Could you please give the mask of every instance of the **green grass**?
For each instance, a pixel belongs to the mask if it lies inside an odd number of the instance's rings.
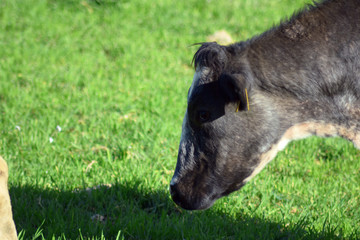
[[[0,154],[8,162],[10,171],[9,183],[15,221],[21,239],[360,239],[360,153],[346,140],[312,138],[292,143],[264,170],[240,191],[220,200],[209,211],[187,212],[176,207],[169,196],[168,187],[175,166],[183,116],[185,111],[187,90],[191,83],[193,72],[191,60],[196,48],[190,44],[206,41],[206,37],[224,28],[237,40],[244,40],[267,29],[309,1],[299,0],[217,0],[158,1],[142,0],[57,0],[1,0],[0,6]],[[58,124],[63,129],[59,132],[56,128]]]

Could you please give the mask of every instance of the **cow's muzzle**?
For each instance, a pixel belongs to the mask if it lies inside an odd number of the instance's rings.
[[[199,195],[195,194],[195,196],[192,194],[188,194],[184,191],[181,191],[181,186],[177,183],[173,181],[171,181],[170,186],[170,193],[173,200],[177,205],[184,209],[189,210],[204,210],[210,208],[214,203],[216,199],[208,196]]]

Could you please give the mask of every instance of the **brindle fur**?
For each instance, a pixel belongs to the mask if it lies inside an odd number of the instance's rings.
[[[194,61],[196,72],[188,97],[188,106],[184,119],[177,164],[170,188],[172,198],[177,204],[186,209],[204,209],[210,207],[215,200],[240,188],[255,175],[270,161],[292,140],[315,135],[324,137],[341,136],[353,142],[356,147],[360,149],[360,0],[328,0],[307,7],[288,20],[260,35],[246,41],[227,46],[222,46],[215,43],[204,43],[195,54]],[[249,93],[250,112],[246,109],[245,87]],[[240,100],[241,111],[235,112]]]

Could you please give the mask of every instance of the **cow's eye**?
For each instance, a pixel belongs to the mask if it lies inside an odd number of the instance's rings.
[[[198,120],[202,123],[207,122],[209,120],[211,115],[210,112],[206,111],[199,111],[198,114]]]

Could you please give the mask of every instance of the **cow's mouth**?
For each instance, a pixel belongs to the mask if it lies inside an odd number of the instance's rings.
[[[201,195],[193,196],[186,194],[185,194],[178,190],[176,185],[170,185],[170,192],[172,199],[177,205],[186,210],[204,210],[210,208],[219,197],[221,197],[222,196],[216,195]]]
[[[181,199],[176,196],[172,195],[172,198],[175,203],[182,208],[186,210],[205,210],[211,207],[214,203],[216,199],[210,200],[211,199],[204,201],[205,200],[199,201],[194,201],[192,202]]]
[[[177,205],[184,209],[189,210],[205,210],[209,208],[214,204],[216,200],[220,198],[228,195],[233,192],[238,190],[245,185],[245,182],[240,182],[242,183],[233,184],[228,187],[225,191],[221,192],[214,192],[211,194],[194,194],[196,195],[184,193],[180,191],[179,190],[178,184],[171,184],[170,187],[170,193],[173,200]]]

